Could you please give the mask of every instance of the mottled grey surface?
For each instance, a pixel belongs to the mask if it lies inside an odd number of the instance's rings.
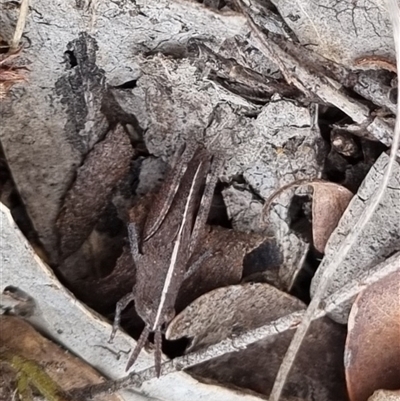
[[[387,12],[385,0],[338,1],[322,0],[301,0],[294,2],[288,2],[281,0],[272,0],[287,23],[299,39],[302,44],[312,44],[313,50],[329,59],[345,65],[351,65],[355,59],[368,55],[379,55],[388,57],[395,61],[395,56],[393,38],[389,16]]]

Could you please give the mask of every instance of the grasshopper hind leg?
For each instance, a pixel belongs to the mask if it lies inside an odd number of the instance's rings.
[[[138,340],[135,348],[130,357],[125,370],[128,371],[135,362],[141,351],[145,346],[148,340],[149,335],[150,333],[150,329],[146,326],[145,326]]]
[[[149,334],[151,333],[151,330],[146,326],[143,330],[138,340],[135,348],[130,357],[126,367],[126,371],[128,371],[137,359],[141,351],[146,345],[148,341]],[[154,333],[155,355],[155,369],[157,377],[160,377],[161,371],[162,342],[162,335],[161,330],[157,329]]]
[[[159,329],[154,333],[155,353],[155,368],[157,377],[159,378],[161,373],[161,365],[162,345],[162,334],[160,329]]]

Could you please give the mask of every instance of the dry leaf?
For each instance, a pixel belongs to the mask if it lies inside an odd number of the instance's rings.
[[[349,190],[344,187],[334,183],[322,182],[314,182],[309,184],[313,187],[312,214],[313,244],[317,251],[324,253],[326,243],[333,231],[336,227],[343,213],[354,195]]]
[[[183,337],[191,338],[192,342],[188,351],[196,350],[205,347],[248,330],[265,325],[293,312],[304,309],[304,304],[296,299],[268,284],[262,283],[247,283],[219,288],[204,295],[197,299],[179,314],[175,318],[170,324],[166,333],[166,338],[171,340]],[[268,338],[264,345],[254,344],[247,347],[246,356],[241,353],[228,354],[197,366],[190,370],[194,375],[224,383],[244,388],[246,387],[264,394],[272,385],[274,369],[262,369],[256,370],[243,360],[253,360],[255,355],[268,355],[268,360],[279,361],[269,366],[278,367],[280,359],[283,355],[292,335],[292,330],[287,330],[273,339]],[[264,358],[258,358],[264,363]],[[278,344],[274,341],[279,338]],[[268,374],[272,371],[272,375]]]
[[[310,334],[303,344],[297,360],[290,373],[287,384],[284,389],[282,400],[296,398],[305,401],[347,401],[344,374],[342,355],[345,339],[345,327],[332,322],[328,317],[314,320],[310,329]],[[273,385],[275,377],[295,330],[296,321],[293,326],[281,332],[276,330],[274,334],[267,337],[242,349],[238,346],[237,351],[230,353],[193,367],[187,370],[201,381],[210,379],[225,385],[249,389],[265,396],[269,395]]]
[[[344,187],[334,183],[326,182],[316,179],[315,180],[301,179],[285,185],[274,192],[266,201],[263,209],[272,216],[275,212],[272,206],[276,198],[279,196],[278,209],[285,203],[289,209],[289,205],[295,205],[292,201],[295,189],[302,188],[308,193],[309,187],[313,188],[312,205],[312,234],[314,246],[319,252],[324,253],[325,246],[330,236],[337,225],[343,213],[353,196],[351,192]],[[290,241],[288,232],[282,239],[280,243],[282,247],[285,241],[289,241],[290,258],[286,257],[285,263],[281,265],[279,273],[281,284],[278,284],[279,288],[290,291],[300,270],[303,266],[309,247],[300,246],[296,239],[298,235],[291,228]],[[287,263],[291,257],[297,263]],[[305,236],[311,236],[306,229]],[[292,189],[293,195],[287,192]],[[279,227],[281,230],[282,221]],[[293,264],[293,268],[289,267]]]
[[[229,285],[237,284],[241,281],[243,272],[243,260],[246,254],[259,246],[266,238],[258,234],[244,233],[216,226],[209,226],[201,242],[201,246],[198,253],[194,254],[188,264],[188,268],[200,258],[205,251],[209,253],[209,257],[206,257],[199,268],[184,281],[179,294],[177,303],[176,310],[180,311],[200,296],[217,288]]]
[[[400,271],[400,252],[397,252],[383,262],[365,271],[359,276],[351,280],[326,299],[324,302],[324,310],[331,319],[342,324],[347,324],[350,311],[355,300],[359,294],[371,285],[389,275],[393,274],[393,272]]]
[[[60,238],[60,246],[63,260],[77,250],[93,229],[96,222],[107,205],[116,185],[128,172],[131,160],[134,152],[129,139],[122,126],[119,125],[107,134],[106,138],[95,146],[86,159],[83,166],[79,168],[75,182],[67,194],[57,222]]]
[[[87,385],[104,382],[104,378],[91,367],[42,336],[33,328],[23,320],[15,317],[7,316],[2,316],[0,319],[0,342],[3,352],[9,355],[20,357],[25,361],[32,362],[54,381],[51,385],[58,384],[56,385],[66,392],[75,388]],[[96,396],[97,401],[116,401],[121,399],[116,395]]]
[[[189,350],[193,350],[216,343],[234,334],[238,334],[247,330],[261,326],[278,318],[304,308],[304,304],[300,301],[277,289],[265,283],[249,283],[240,285],[234,285],[217,289],[206,294],[197,299],[173,319],[166,332],[166,338],[170,340],[186,337],[194,339]]]
[[[276,329],[270,335],[262,340],[243,347],[239,342],[235,343],[236,350],[193,367],[188,370],[196,379],[207,382],[212,380],[225,385],[249,389],[268,396],[271,390],[275,376],[299,320],[295,315],[296,311],[303,310],[305,305],[297,299],[267,284],[261,283],[252,283],[221,288],[204,295],[196,300],[172,321],[166,332],[167,339],[175,339],[185,336],[194,339],[191,349],[197,349],[231,337],[233,342],[243,332],[269,324]],[[344,346],[345,328],[325,318],[321,318],[313,322],[310,335],[305,342],[289,380],[290,384],[285,390],[285,397],[300,397],[303,401],[316,399],[338,401],[345,400],[345,385],[341,350]],[[284,317],[289,320],[285,329],[278,329],[277,320]],[[313,364],[309,365],[312,357]]]
[[[347,385],[351,401],[366,401],[377,389],[400,389],[400,305],[399,301],[400,289],[400,271],[397,271],[373,284],[360,294],[353,305],[349,318],[348,331],[345,354],[345,361]]]

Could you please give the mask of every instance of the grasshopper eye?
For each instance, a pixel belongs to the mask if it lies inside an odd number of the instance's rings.
[[[167,311],[165,315],[165,321],[163,326],[164,330],[166,327],[175,316],[175,311],[174,309],[170,309],[172,310]]]

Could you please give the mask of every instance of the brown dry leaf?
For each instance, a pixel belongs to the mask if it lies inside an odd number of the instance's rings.
[[[309,184],[314,189],[312,204],[312,218],[313,240],[314,246],[318,252],[324,253],[325,247],[328,240],[338,223],[343,213],[347,207],[354,194],[344,187],[334,183],[322,182],[314,182]]]
[[[370,286],[362,293],[358,297],[352,307],[349,318],[345,355],[346,378],[348,390],[351,401],[366,401],[372,395],[374,391],[382,388],[395,390],[400,388],[400,271],[396,271]]]
[[[273,201],[284,192],[290,189],[297,188],[312,187],[313,191],[312,202],[312,222],[313,240],[314,246],[319,252],[324,253],[325,247],[328,240],[338,223],[354,194],[344,187],[337,184],[320,180],[315,180],[311,181],[304,179],[295,181],[280,188],[273,193],[267,200],[264,206],[264,211],[269,211]]]
[[[36,363],[42,367],[44,372],[63,390],[67,392],[75,388],[100,383],[105,380],[102,376],[91,367],[42,336],[31,326],[23,320],[15,317],[7,316],[2,316],[0,319],[0,344],[8,353],[21,356],[25,359]],[[94,398],[98,401],[119,401],[120,397],[113,395],[104,395]]]
[[[166,332],[166,339],[171,340],[187,337],[194,339],[189,350],[193,350],[216,343],[234,334],[238,334],[247,330],[262,326],[283,316],[305,308],[302,302],[275,288],[265,283],[249,283],[240,285],[234,285],[216,289],[198,298],[172,320]]]
[[[345,328],[325,317],[313,321],[309,334],[303,344],[299,353],[299,357],[291,371],[281,399],[296,399],[304,401],[347,401],[342,357],[345,339]],[[295,331],[295,321],[291,327],[283,331],[276,330],[274,334],[267,337],[242,349],[224,355],[193,367],[187,370],[199,380],[207,382],[211,380],[230,387],[238,387],[254,391],[265,396],[269,396],[278,370],[286,351]]]
[[[188,268],[200,258],[200,261],[204,252],[209,253],[202,262],[200,267],[184,281],[180,290],[176,307],[176,311],[180,311],[200,296],[217,288],[229,285],[237,284],[241,281],[243,273],[243,260],[246,254],[261,245],[266,239],[264,236],[256,234],[240,232],[216,226],[209,226],[201,242],[201,248],[189,261]]]
[[[194,339],[191,349],[196,349],[216,343],[227,338],[235,339],[238,335],[261,326],[270,325],[273,329],[271,334],[262,340],[243,347],[237,342],[237,350],[192,367],[188,371],[197,379],[207,383],[211,381],[230,387],[238,387],[266,395],[270,393],[278,369],[299,321],[295,313],[306,308],[301,301],[265,283],[246,283],[217,289],[200,297],[191,304],[170,323],[166,335],[168,339],[176,339],[185,336]],[[342,359],[345,337],[345,328],[326,318],[321,318],[313,322],[309,335],[303,345],[300,355],[290,375],[289,385],[285,390],[284,397],[298,397],[303,400],[345,401],[345,383]],[[281,327],[280,319],[286,319],[285,327]]]
[[[78,170],[76,179],[66,196],[63,206],[57,221],[60,238],[60,245],[62,257],[64,259],[79,249],[85,239],[89,236],[101,214],[110,200],[115,187],[128,172],[131,160],[134,154],[130,141],[122,126],[118,126],[107,134],[104,140],[97,144],[87,157],[82,167]]]

